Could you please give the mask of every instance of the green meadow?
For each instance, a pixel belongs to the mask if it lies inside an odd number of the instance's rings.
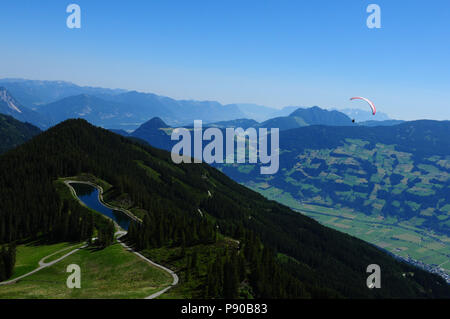
[[[0,286],[0,299],[20,298],[38,298],[61,299],[72,298],[76,299],[119,298],[144,298],[170,285],[172,281],[172,277],[164,271],[149,264],[123,248],[118,242],[104,249],[86,248],[82,249],[59,262],[32,275],[21,279],[17,283],[4,286]],[[44,255],[55,251],[68,245],[63,243],[56,245],[32,249],[27,257],[23,254],[29,249],[25,247],[19,247],[21,252],[18,256],[21,264],[18,264],[18,274],[25,271],[25,264],[30,265],[40,260]],[[66,281],[70,273],[65,272],[69,264],[78,264],[81,269],[81,288],[67,289]],[[31,269],[28,265],[26,270]]]
[[[27,243],[21,244],[17,246],[16,255],[16,262],[13,275],[10,279],[13,279],[25,274],[35,269],[39,266],[39,261],[48,255],[53,255],[42,261],[46,262],[46,263],[58,258],[67,253],[71,250],[77,248],[83,244],[69,243],[65,242],[53,244],[44,244],[39,241],[33,241]],[[62,251],[59,253],[57,252]]]

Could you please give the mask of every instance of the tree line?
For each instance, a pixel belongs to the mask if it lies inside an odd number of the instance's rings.
[[[16,253],[16,247],[13,243],[9,245],[4,245],[0,246],[0,282],[5,280],[9,278],[13,275],[13,271],[15,263]]]

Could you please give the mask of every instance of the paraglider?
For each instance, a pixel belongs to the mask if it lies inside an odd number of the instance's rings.
[[[352,100],[359,99],[364,101],[368,103],[371,108],[372,112],[373,116],[374,115],[376,114],[376,110],[375,105],[371,101],[366,98],[362,97],[353,97],[349,99]]]

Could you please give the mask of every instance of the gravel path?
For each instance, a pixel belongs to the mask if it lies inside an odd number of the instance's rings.
[[[83,248],[87,247],[88,245],[87,244],[83,245],[83,246],[73,250],[57,259],[48,263],[44,263],[44,260],[53,255],[66,249],[68,248],[66,248],[51,254],[43,258],[39,261],[39,267],[30,272],[16,278],[7,281],[1,282],[0,281],[0,286],[16,283],[18,281],[35,273],[43,269],[53,265],[69,256]]]

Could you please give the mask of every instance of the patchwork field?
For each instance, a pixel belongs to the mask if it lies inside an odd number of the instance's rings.
[[[372,217],[357,211],[347,208],[336,209],[317,205],[302,203],[296,200],[289,195],[276,188],[257,189],[253,186],[252,188],[258,191],[268,198],[279,201],[304,214],[313,218],[323,224],[330,227],[349,234],[369,242],[394,254],[405,258],[409,257],[429,265],[434,268],[437,267],[442,268],[446,273],[450,274],[450,237],[443,235],[438,235],[431,231],[426,231],[407,221],[400,222],[395,218],[391,217],[387,218],[380,216]]]

